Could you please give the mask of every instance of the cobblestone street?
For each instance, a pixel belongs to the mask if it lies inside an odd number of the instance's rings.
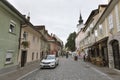
[[[86,62],[81,61],[83,60],[76,61],[72,60],[74,59],[70,57],[68,59],[64,58],[60,58],[60,61],[59,66],[58,66],[54,69],[40,69],[27,76],[22,79],[23,80],[119,80],[120,78],[119,74],[120,75],[116,70],[116,72],[112,72],[112,69],[110,72],[106,72],[110,74],[106,74],[105,72],[110,70],[104,69],[107,71],[102,71],[96,68],[92,65]]]

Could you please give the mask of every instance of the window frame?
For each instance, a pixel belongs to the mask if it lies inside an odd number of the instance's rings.
[[[12,50],[8,50],[6,54],[5,64],[9,64],[13,63],[12,58],[13,60],[13,55],[14,51]],[[7,62],[7,60],[8,60],[8,61]]]
[[[108,19],[108,25],[110,30],[113,29],[113,15],[111,14],[109,14]]]
[[[103,33],[103,25],[101,23],[99,26],[99,32],[101,36]]]
[[[34,58],[35,53],[33,51],[32,53],[32,60],[33,62]]]
[[[9,31],[10,33],[14,33],[15,35],[16,23],[12,20],[11,19],[9,27]]]
[[[95,37],[98,37],[98,33],[97,29],[93,30],[96,31],[94,33]]]
[[[119,14],[118,3],[115,7],[116,20],[117,30],[118,31],[120,31],[120,23]]]
[[[23,34],[24,41],[25,40],[27,40],[28,36],[28,32],[24,31]]]

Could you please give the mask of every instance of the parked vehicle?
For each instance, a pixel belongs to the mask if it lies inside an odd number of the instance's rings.
[[[40,64],[40,68],[54,68],[59,64],[59,60],[58,57],[57,57],[54,55],[47,55],[46,58],[43,59]]]

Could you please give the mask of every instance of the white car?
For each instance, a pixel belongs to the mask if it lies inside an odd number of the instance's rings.
[[[43,59],[40,64],[40,68],[55,68],[59,63],[59,59],[54,55],[47,55],[46,58]]]

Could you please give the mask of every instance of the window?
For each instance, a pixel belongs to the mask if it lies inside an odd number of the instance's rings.
[[[101,36],[103,33],[103,28],[101,23],[99,26],[99,32]]]
[[[5,64],[13,63],[12,62],[13,51],[8,51],[6,55],[6,60]]]
[[[120,31],[120,23],[118,10],[118,5],[117,6],[116,4],[115,9],[116,18],[117,30]]]
[[[28,34],[29,33],[25,32],[23,33],[23,37],[26,41],[27,40]]]
[[[98,35],[97,30],[95,30],[95,37],[99,36]]]
[[[34,51],[32,54],[32,60],[34,60]]]
[[[14,33],[15,33],[15,29],[16,25],[14,21],[11,21],[9,28],[9,32]]]
[[[113,17],[111,13],[108,18],[108,24],[110,31],[113,27]]]
[[[33,36],[33,42],[35,42],[35,36]]]
[[[36,53],[36,59],[38,59],[38,53]]]

